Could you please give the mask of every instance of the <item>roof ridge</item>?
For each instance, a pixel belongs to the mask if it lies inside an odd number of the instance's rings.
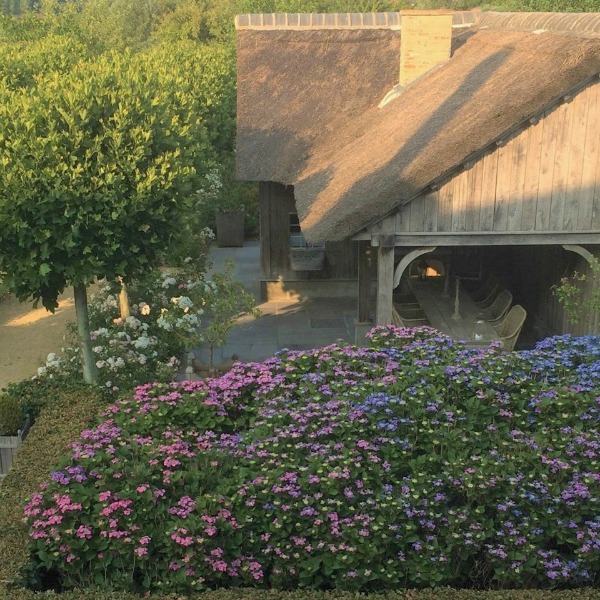
[[[350,29],[400,29],[401,23],[401,12],[367,12],[365,13],[279,13],[243,14],[235,16],[235,23],[236,29],[283,30]],[[469,27],[475,24],[479,11],[458,11],[453,13],[453,27]]]
[[[476,26],[481,27],[508,29],[515,31],[526,31],[540,33],[547,31],[555,33],[574,34],[584,37],[600,37],[600,12],[589,13],[527,12],[498,12],[491,11],[479,13]]]

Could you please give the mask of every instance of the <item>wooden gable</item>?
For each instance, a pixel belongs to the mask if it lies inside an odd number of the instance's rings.
[[[496,243],[568,243],[570,238],[576,237],[576,243],[599,243],[600,221],[600,84],[597,80],[572,98],[546,111],[539,120],[483,154],[474,164],[468,165],[434,190],[430,190],[402,206],[396,212],[394,230],[399,237],[405,238],[405,245],[424,242],[416,239],[421,234],[427,234],[427,243],[451,243],[452,238],[465,244],[461,234],[469,234],[470,243],[485,243],[493,237]]]

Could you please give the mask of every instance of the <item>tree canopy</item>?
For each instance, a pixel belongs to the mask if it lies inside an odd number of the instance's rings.
[[[214,148],[227,143],[219,138],[230,123],[230,106],[220,115],[215,109],[224,93],[217,83],[227,79],[226,53],[213,50],[204,62],[200,51],[185,46],[180,50],[158,48],[147,54],[109,53],[90,61],[81,62],[68,72],[55,71],[39,77],[36,84],[24,89],[3,84],[0,89],[0,268],[5,273],[18,297],[40,299],[47,308],[55,308],[57,296],[67,284],[91,282],[96,277],[134,277],[152,265],[179,226],[184,199],[195,189],[206,165],[210,165],[217,155]]]

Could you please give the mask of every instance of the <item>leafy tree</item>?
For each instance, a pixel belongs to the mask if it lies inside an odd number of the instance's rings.
[[[143,48],[150,37],[160,17],[157,3],[153,0],[88,0],[81,5],[81,9],[76,18],[76,22],[83,36],[91,46],[100,51],[108,49],[122,50],[126,48],[138,49]]]
[[[68,36],[57,36],[52,34],[31,42],[23,42],[0,44],[0,81],[11,88],[30,87],[36,85],[36,81],[45,74],[52,72],[66,73],[71,70],[76,63],[90,55],[84,44]]]
[[[88,383],[95,379],[87,321],[86,285],[98,277],[132,279],[148,270],[178,230],[182,216],[180,206],[198,183],[203,163],[212,159],[209,135],[201,116],[205,99],[189,71],[189,59],[163,64],[158,54],[132,56],[111,53],[78,65],[68,74],[53,73],[43,78],[36,87],[21,91],[0,85],[0,272],[5,272],[12,291],[22,300],[32,298],[52,310],[56,308],[58,294],[68,285],[74,285],[79,332],[83,349],[84,377]]]
[[[49,24],[44,20],[32,13],[26,13],[17,18],[7,13],[0,12],[0,43],[21,42],[32,42],[48,35],[49,31]]]

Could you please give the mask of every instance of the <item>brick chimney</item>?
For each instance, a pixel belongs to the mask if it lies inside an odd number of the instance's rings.
[[[453,12],[442,10],[408,10],[401,12],[401,26],[400,73],[399,84],[404,87],[431,69],[445,61],[450,57],[452,32]]]

